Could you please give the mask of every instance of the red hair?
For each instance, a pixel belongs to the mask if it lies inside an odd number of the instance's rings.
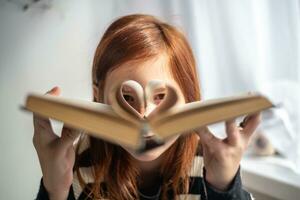
[[[120,18],[113,22],[108,28],[104,34],[96,50],[93,62],[92,76],[93,84],[97,86],[99,90],[99,102],[103,103],[103,93],[106,75],[110,71],[129,61],[135,61],[142,62],[159,55],[162,52],[168,56],[168,63],[173,77],[180,87],[185,97],[185,102],[191,102],[200,100],[200,95],[199,82],[193,54],[191,48],[183,34],[172,25],[165,23],[150,15],[129,15]],[[139,172],[134,164],[132,157],[126,150],[117,145],[89,136],[90,150],[88,158],[89,162],[93,165],[95,183],[90,189],[90,194],[95,198],[107,198],[113,200],[119,200],[138,199],[137,187]],[[171,189],[174,195],[188,193],[189,187],[189,172],[198,147],[198,137],[196,132],[192,131],[179,137],[164,153],[167,159],[163,161],[160,172],[163,177],[162,193],[163,199],[167,199],[167,191]],[[75,165],[75,169],[82,187],[86,184],[80,174],[76,159]],[[101,190],[100,184],[105,181],[107,192]],[[82,143],[81,138],[78,144]]]

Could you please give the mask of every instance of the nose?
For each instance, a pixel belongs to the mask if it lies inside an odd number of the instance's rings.
[[[144,119],[146,117],[147,118],[150,113],[154,110],[157,105],[156,105],[153,103],[149,101],[145,103],[147,104],[146,105],[144,115]]]
[[[150,102],[147,102],[145,107],[144,109],[144,113],[141,113],[144,119],[147,119],[148,115],[154,110],[157,105],[154,104]],[[152,131],[148,130],[149,131],[145,131],[143,135],[145,137],[143,138],[149,139],[153,136],[155,135]]]

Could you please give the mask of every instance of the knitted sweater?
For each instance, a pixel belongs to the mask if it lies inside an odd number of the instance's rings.
[[[179,199],[183,199],[190,200],[237,200],[253,200],[252,195],[243,188],[240,173],[240,167],[238,170],[234,178],[229,187],[226,191],[220,191],[215,188],[207,182],[205,177],[206,171],[203,164],[203,158],[198,151],[194,158],[193,162],[192,167],[189,174],[190,182],[190,188],[188,194],[178,194]],[[85,195],[87,190],[87,186],[84,188],[81,187],[76,173],[74,173],[73,182],[70,187],[69,194],[67,200],[84,200],[87,196]],[[89,184],[93,184],[93,177],[91,176],[91,172],[92,166],[83,165],[79,169],[83,178],[85,182]],[[43,183],[43,179],[41,177],[39,189],[36,200],[49,200],[48,194],[45,188]],[[169,199],[173,199],[173,193],[168,191]],[[80,151],[82,153],[88,151],[88,144],[85,149]],[[146,198],[140,196],[140,200],[146,200]],[[157,185],[161,184],[159,181]]]

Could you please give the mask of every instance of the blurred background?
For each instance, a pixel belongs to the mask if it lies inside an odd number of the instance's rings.
[[[262,91],[281,106],[264,114],[264,120],[257,132],[252,148],[242,161],[244,185],[256,195],[257,199],[297,199],[300,194],[300,116],[300,0],[169,0],[160,1],[156,0],[63,0],[0,0],[0,120],[2,132],[0,138],[1,157],[0,174],[0,199],[33,199],[36,195],[42,174],[36,153],[32,143],[33,130],[32,115],[20,111],[19,106],[24,103],[27,92],[37,92],[44,93],[56,85],[61,87],[63,96],[92,100],[91,69],[95,49],[106,27],[119,16],[135,13],[151,14],[178,27],[184,32],[192,46],[196,58],[203,98],[207,99],[252,91]]]

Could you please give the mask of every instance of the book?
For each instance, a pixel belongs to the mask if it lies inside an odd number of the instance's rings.
[[[35,113],[44,117],[50,118],[61,121],[68,126],[82,130],[87,134],[110,142],[127,146],[135,150],[140,153],[163,144],[170,137],[181,134],[215,123],[264,110],[275,106],[266,96],[259,93],[251,93],[200,101],[196,101],[183,104],[179,104],[179,94],[177,89],[172,84],[157,80],[153,80],[148,82],[144,90],[139,83],[133,80],[126,80],[124,81],[115,83],[108,95],[109,104],[51,95],[46,94],[32,93],[27,94],[25,105],[20,107],[24,110]],[[153,139],[156,143],[148,146],[145,137],[150,130],[154,134]],[[163,97],[161,101],[157,103],[156,96]],[[145,107],[153,109],[145,109]]]

